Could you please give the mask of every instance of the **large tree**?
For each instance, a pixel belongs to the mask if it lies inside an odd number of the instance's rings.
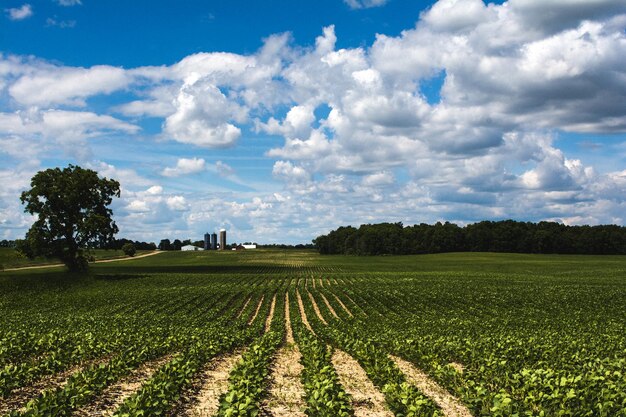
[[[62,260],[71,271],[87,269],[87,252],[90,247],[99,247],[111,241],[118,229],[112,218],[112,211],[108,206],[112,203],[112,198],[120,196],[119,182],[112,179],[100,178],[95,171],[71,165],[66,168],[57,168],[40,171],[31,179],[31,190],[21,193],[21,200],[25,207],[25,211],[38,217],[27,233],[22,250],[28,257],[41,256],[56,257]]]

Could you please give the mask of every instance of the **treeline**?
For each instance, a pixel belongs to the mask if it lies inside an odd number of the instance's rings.
[[[123,238],[119,239],[116,239],[103,246],[99,248],[104,249],[108,249],[121,250],[124,245],[128,243],[133,244],[136,250],[156,250],[157,248],[156,244],[151,242],[147,242],[135,241]]]
[[[258,246],[259,248],[276,249],[282,249],[286,250],[291,249],[301,250],[306,249],[314,249],[317,247],[313,244],[294,244],[296,245],[290,244],[263,244]]]
[[[452,223],[422,224],[404,227],[402,223],[386,223],[361,225],[358,229],[351,226],[341,227],[313,240],[315,246],[321,254],[391,255],[454,252],[497,252],[520,253],[561,254],[626,254],[626,227],[614,225],[586,226],[569,226],[554,222],[542,222],[536,223],[508,220],[504,221],[484,221],[461,227]]]

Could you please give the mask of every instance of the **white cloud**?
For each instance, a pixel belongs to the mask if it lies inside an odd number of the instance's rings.
[[[218,174],[222,177],[233,177],[235,174],[235,170],[229,165],[221,161],[217,161],[215,164],[215,169]]]
[[[176,141],[209,148],[227,148],[233,146],[241,135],[241,129],[230,123],[232,119],[242,122],[247,118],[246,109],[229,100],[217,87],[206,80],[192,77],[184,83],[175,101],[176,112],[166,118],[164,125],[164,133]]]
[[[5,10],[10,20],[23,20],[27,18],[32,16],[33,14],[32,6],[29,4],[25,4],[18,8],[9,8]]]
[[[359,9],[366,8],[379,7],[384,5],[390,0],[343,0],[351,9]]]
[[[162,175],[168,177],[176,177],[184,175],[198,173],[206,170],[206,164],[204,159],[200,158],[182,158],[177,160],[176,166],[172,168],[168,167],[162,171]]]
[[[46,106],[56,104],[62,104],[76,106],[85,106],[85,98],[98,94],[107,94],[123,88],[130,84],[131,78],[124,69],[110,66],[101,65],[89,68],[49,67],[33,73],[21,76],[9,89],[10,95],[19,103],[26,106]]]
[[[188,207],[186,200],[183,196],[171,196],[173,197],[168,197],[166,201],[167,206],[172,210],[179,211],[183,211],[187,209]]]
[[[70,28],[74,28],[76,25],[76,21],[74,20],[57,20],[56,15],[55,18],[47,18],[46,21],[46,26],[51,27],[58,27],[62,29]]]
[[[62,6],[69,7],[69,6],[82,5],[82,1],[80,0],[57,0],[57,3]]]

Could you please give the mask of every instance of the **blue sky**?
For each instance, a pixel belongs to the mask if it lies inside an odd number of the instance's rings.
[[[233,241],[301,243],[340,225],[399,220],[407,224],[450,220],[462,224],[484,219],[552,220],[572,224],[626,223],[626,0],[563,1],[517,0],[487,4],[479,0],[442,0],[435,2],[376,0],[176,2],[60,0],[22,1],[7,0],[0,4],[0,238],[21,238],[33,220],[23,213],[18,196],[37,170],[74,163],[120,180],[124,193],[113,205],[121,236],[153,242],[165,238],[200,238],[204,232],[226,227]]]

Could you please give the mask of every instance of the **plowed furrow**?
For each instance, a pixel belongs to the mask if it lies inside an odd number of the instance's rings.
[[[274,360],[271,373],[271,381],[267,397],[263,402],[262,409],[274,417],[288,417],[293,416],[304,417],[306,405],[303,399],[304,391],[300,378],[303,367],[300,363],[301,356],[296,344],[290,344],[279,349]]]
[[[447,417],[470,417],[472,416],[468,408],[444,388],[439,385],[426,374],[411,363],[395,356],[391,356],[391,358],[405,375],[408,381],[413,384],[425,395],[432,399],[442,410]]]
[[[131,372],[129,376],[114,384],[106,388],[98,397],[95,401],[90,404],[75,411],[72,415],[76,417],[110,416],[126,399],[139,390],[142,384],[150,378],[160,367],[164,365],[172,359],[173,355],[168,355],[156,360],[147,362]]]
[[[366,373],[356,360],[344,352],[336,349],[333,354],[332,362],[339,377],[340,382],[346,391],[352,398],[354,412],[356,417],[393,417],[393,415],[386,405],[384,396],[373,384],[368,378]]]
[[[242,352],[234,352],[214,359],[206,366],[201,375],[201,385],[198,393],[185,410],[183,410],[177,414],[178,416],[193,417],[212,417],[217,413],[219,406],[219,399],[221,395],[227,391],[229,375],[234,366],[238,363],[242,356]]]

